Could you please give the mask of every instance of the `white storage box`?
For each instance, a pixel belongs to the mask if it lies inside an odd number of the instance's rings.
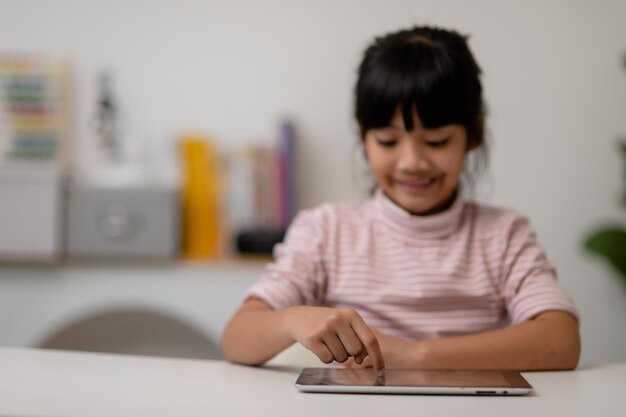
[[[48,164],[24,164],[0,166],[0,261],[4,262],[41,261],[54,261],[60,257],[62,244],[61,233],[62,214],[63,206],[61,197],[62,181],[62,176],[59,168]]]
[[[171,258],[177,256],[180,250],[179,228],[180,218],[180,201],[179,194],[175,189],[163,187],[142,186],[109,187],[98,185],[73,185],[68,188],[67,237],[67,257],[72,258]]]

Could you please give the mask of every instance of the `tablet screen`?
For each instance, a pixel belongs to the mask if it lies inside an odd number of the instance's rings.
[[[324,368],[304,368],[295,385],[302,391],[348,392],[394,392],[394,388],[400,388],[396,392],[434,393],[523,394],[528,393],[532,388],[524,378],[516,371],[454,370],[429,370],[387,369],[384,378],[377,377],[374,369]]]
[[[387,370],[384,378],[377,378],[373,370],[369,369],[327,369],[317,383],[324,385],[377,385],[400,386],[430,386],[453,387],[467,386],[484,387],[500,386],[502,387],[511,385],[500,371],[455,371],[433,370]]]

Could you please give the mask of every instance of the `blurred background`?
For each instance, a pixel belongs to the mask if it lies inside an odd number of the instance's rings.
[[[364,198],[370,185],[359,151],[352,102],[356,70],[364,49],[375,36],[417,24],[439,25],[470,35],[470,45],[483,70],[491,156],[490,167],[474,195],[483,202],[513,208],[529,216],[558,271],[560,282],[573,295],[582,315],[583,364],[626,360],[626,284],[609,264],[583,250],[586,237],[601,224],[626,222],[620,199],[624,190],[624,164],[616,143],[626,132],[626,75],[622,63],[626,47],[626,3],[619,1],[404,1],[362,0],[299,2],[279,1],[70,1],[0,0],[0,255],[0,345],[49,347],[173,356],[219,358],[218,337],[247,287],[263,272],[267,249],[278,240],[295,211],[330,201]]]

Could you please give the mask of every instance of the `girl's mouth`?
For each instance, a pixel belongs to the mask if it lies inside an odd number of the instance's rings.
[[[430,177],[422,179],[400,180],[395,180],[396,185],[410,193],[420,193],[426,191],[436,182],[437,178],[435,177]]]

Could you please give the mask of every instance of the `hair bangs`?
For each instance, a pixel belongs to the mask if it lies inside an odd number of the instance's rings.
[[[424,128],[435,128],[451,124],[465,124],[469,122],[467,113],[468,103],[468,95],[464,88],[463,75],[459,73],[456,67],[444,56],[435,57],[435,53],[440,51],[432,50],[433,54],[421,54],[422,59],[412,68],[406,68],[407,87],[405,92],[406,96],[401,103],[404,122],[408,131],[413,129],[412,117],[415,110]],[[420,74],[416,78],[415,73]],[[411,119],[411,124],[407,123]],[[414,74],[410,75],[411,70]]]
[[[358,90],[357,99],[357,119],[361,126],[365,131],[388,126],[402,99],[402,95],[396,75],[382,68],[374,68],[368,74],[368,76],[362,78],[357,86]]]

